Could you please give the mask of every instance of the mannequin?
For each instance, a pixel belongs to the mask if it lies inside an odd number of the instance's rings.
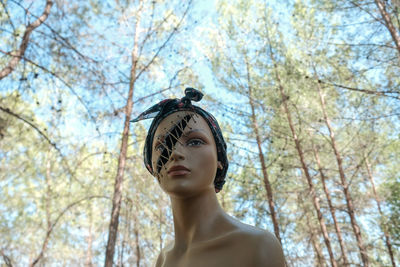
[[[190,88],[186,91],[186,99],[175,100],[176,105],[169,106],[169,111],[160,116],[165,110],[165,106],[159,111],[150,128],[145,148],[145,162],[148,169],[157,179],[161,187],[170,197],[174,223],[175,239],[162,250],[156,262],[156,267],[219,267],[223,266],[232,267],[253,267],[263,266],[280,267],[285,265],[283,254],[279,241],[269,232],[242,223],[230,216],[221,207],[215,194],[222,189],[228,165],[226,154],[226,145],[224,141],[218,124],[212,115],[198,107],[191,105],[190,100],[197,99],[189,94],[197,95],[202,94],[196,90]]]

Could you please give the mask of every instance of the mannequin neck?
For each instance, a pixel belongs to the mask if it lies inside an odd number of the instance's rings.
[[[171,197],[172,210],[174,219],[175,239],[175,248],[184,251],[196,243],[210,239],[218,235],[218,225],[227,215],[220,206],[214,190],[207,190],[195,196],[187,198],[179,198]]]

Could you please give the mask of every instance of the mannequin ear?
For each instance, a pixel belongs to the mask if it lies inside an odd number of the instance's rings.
[[[221,169],[222,171],[223,167],[223,166],[221,162],[219,161],[218,160],[217,165],[218,169]]]

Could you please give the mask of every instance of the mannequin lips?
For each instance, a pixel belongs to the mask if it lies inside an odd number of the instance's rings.
[[[169,168],[167,172],[169,176],[180,176],[188,174],[191,171],[185,167],[181,165],[176,165]]]

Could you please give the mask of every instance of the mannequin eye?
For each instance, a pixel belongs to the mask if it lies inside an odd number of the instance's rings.
[[[162,152],[163,148],[164,150],[165,144],[163,143],[159,143],[155,145],[154,150],[160,152]]]
[[[197,138],[193,139],[191,139],[187,142],[187,146],[199,146],[203,144],[204,144],[206,143],[202,140]]]

